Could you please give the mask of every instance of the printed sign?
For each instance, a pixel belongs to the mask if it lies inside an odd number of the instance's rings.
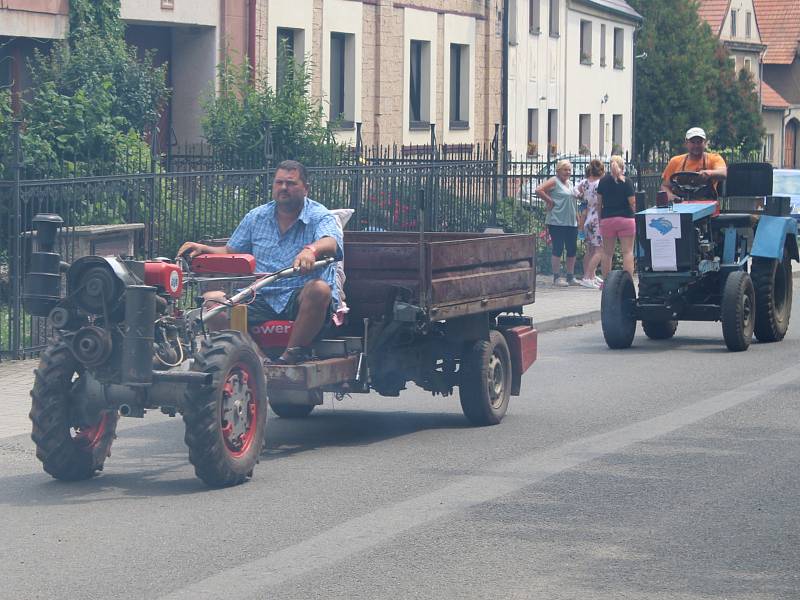
[[[681,238],[680,213],[665,213],[663,214],[651,214],[646,216],[646,237],[650,240],[651,254],[651,268],[655,271],[677,271],[676,239]]]

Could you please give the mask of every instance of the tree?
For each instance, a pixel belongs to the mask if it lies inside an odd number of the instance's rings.
[[[219,94],[212,91],[204,104],[205,116],[202,122],[204,135],[218,157],[227,167],[264,161],[266,123],[270,122],[273,157],[274,161],[290,158],[313,164],[319,164],[323,157],[335,150],[336,146],[323,122],[323,107],[310,95],[310,74],[307,63],[298,64],[284,52],[279,52],[281,68],[277,70],[285,75],[277,91],[269,85],[265,73],[253,74],[246,62],[236,67],[229,56],[219,67]]]
[[[674,153],[682,148],[684,133],[690,126],[701,126],[705,128],[715,148],[745,153],[760,149],[763,133],[759,102],[752,78],[748,72],[736,73],[728,52],[697,14],[697,3],[693,0],[630,0],[630,4],[645,18],[637,39],[637,52],[647,52],[647,58],[636,63],[636,116],[634,150],[635,156],[646,157],[652,154]]]

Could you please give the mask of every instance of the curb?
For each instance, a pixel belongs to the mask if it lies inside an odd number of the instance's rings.
[[[601,310],[595,310],[587,312],[538,322],[534,322],[536,328],[539,333],[545,333],[576,326],[588,324],[596,322],[601,319]],[[800,279],[800,270],[794,270],[791,278],[796,280]]]

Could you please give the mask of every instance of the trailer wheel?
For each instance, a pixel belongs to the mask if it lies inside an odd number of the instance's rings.
[[[280,392],[273,392],[269,394],[269,404],[275,414],[282,418],[291,419],[300,419],[309,416],[317,404],[322,404],[322,390],[312,390],[308,392],[309,396],[314,396],[314,398],[309,398],[310,404],[300,404],[282,401],[282,397]],[[316,402],[317,398],[320,402]]]
[[[194,466],[196,475],[209,486],[222,487],[240,484],[250,477],[259,457],[264,442],[267,408],[265,376],[260,358],[238,331],[221,331],[213,334],[203,341],[193,363],[192,370],[211,373],[214,379],[210,385],[189,384],[185,391],[183,417],[185,424],[185,442],[189,449],[189,460]]]
[[[792,305],[792,283],[791,258],[785,249],[782,260],[753,257],[751,271],[752,280],[755,291],[755,304],[756,310],[754,332],[758,340],[762,342],[773,342],[782,340],[788,329]]]
[[[747,350],[751,342],[753,334],[755,317],[755,294],[753,284],[749,274],[743,271],[736,271],[729,274],[724,285],[721,307],[721,315],[723,334],[726,345],[730,351],[742,351]]]
[[[116,410],[101,410],[90,418],[91,423],[79,423],[72,408],[75,398],[71,393],[75,388],[74,375],[80,375],[81,365],[74,357],[68,345],[58,340],[42,353],[39,365],[35,372],[34,386],[31,392],[32,407],[29,415],[33,425],[31,437],[36,446],[36,456],[43,464],[44,470],[56,479],[73,481],[89,479],[102,469],[114,439],[119,416]]]
[[[636,327],[636,321],[632,312],[632,304],[635,299],[635,291],[632,278],[627,271],[614,270],[610,272],[604,283],[601,299],[601,322],[604,338],[609,348],[616,349],[622,349],[630,347],[634,338]]]
[[[490,330],[489,341],[483,340],[474,343],[466,352],[461,361],[460,371],[459,395],[463,413],[472,424],[479,426],[499,424],[507,412],[510,395],[512,369],[509,349],[503,335],[495,330]]]
[[[675,334],[678,323],[676,320],[658,321],[648,321],[642,320],[642,328],[647,337],[654,340],[663,340],[672,338]]]

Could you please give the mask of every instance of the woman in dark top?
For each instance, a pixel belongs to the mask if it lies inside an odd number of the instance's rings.
[[[633,183],[624,175],[624,161],[621,156],[615,155],[610,158],[610,172],[601,179],[597,189],[600,220],[600,231],[603,242],[603,258],[601,264],[604,279],[611,269],[612,261],[617,239],[619,239],[623,260],[623,269],[627,271],[633,276],[634,261],[633,256],[633,248],[635,237],[635,222],[634,215],[635,199]]]

